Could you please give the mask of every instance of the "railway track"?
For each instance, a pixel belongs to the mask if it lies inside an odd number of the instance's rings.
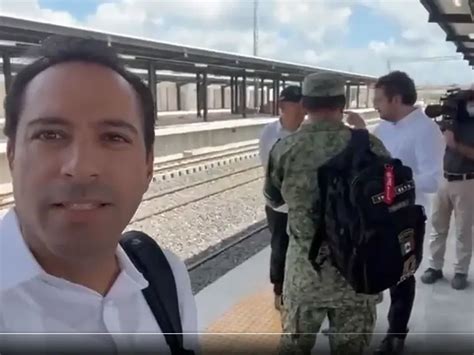
[[[187,266],[188,271],[192,271],[196,269],[219,256],[225,252],[237,246],[250,239],[264,230],[268,228],[268,223],[260,223],[247,230],[229,238],[225,241],[216,249],[195,260],[191,261]]]
[[[181,202],[160,210],[140,216],[140,217],[132,219],[130,223],[131,224],[143,221],[149,218],[157,216],[202,200],[218,195],[227,191],[232,190],[259,180],[263,179],[263,175],[251,178],[241,182],[237,183],[207,194]],[[197,187],[230,177],[236,175],[256,170],[262,167],[259,165],[255,165],[247,168],[234,171],[230,173],[203,180],[192,184],[147,196],[141,201],[145,202],[153,200]]]
[[[154,169],[154,173],[155,175],[169,171],[180,169],[184,169],[203,163],[213,160],[217,160],[243,154],[254,152],[258,151],[258,144],[254,143],[250,143],[252,144],[244,145],[239,147],[227,149],[223,151],[201,153],[201,154],[184,157],[161,163],[157,163]]]

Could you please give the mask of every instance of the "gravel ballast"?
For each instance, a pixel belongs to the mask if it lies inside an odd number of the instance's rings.
[[[220,179],[214,180],[210,178],[195,182],[194,184],[199,183],[199,185],[189,187],[182,190],[179,190],[174,193],[143,201],[130,224],[146,219],[153,218],[157,215],[186,203],[195,203],[192,201],[205,198],[206,200],[208,195],[217,194],[226,189],[231,189],[239,185],[247,183],[257,179],[261,179],[262,173],[261,168],[251,169],[231,174]]]
[[[162,247],[169,249],[185,260],[234,235],[247,227],[264,219],[264,200],[262,194],[262,180],[253,182],[194,203],[189,204],[179,208],[130,225],[128,229],[139,229],[155,238]],[[154,202],[159,205],[159,201]]]

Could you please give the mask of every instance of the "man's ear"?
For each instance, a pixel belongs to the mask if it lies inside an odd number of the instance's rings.
[[[8,139],[7,144],[7,157],[10,170],[11,171],[13,171],[14,165],[15,146],[15,141],[11,139]]]
[[[402,104],[402,97],[399,95],[395,95],[394,97],[393,95],[392,102],[398,105]]]

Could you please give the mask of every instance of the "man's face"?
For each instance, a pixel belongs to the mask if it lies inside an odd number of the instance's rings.
[[[401,103],[399,96],[394,96],[391,100],[386,96],[384,88],[376,88],[374,96],[374,108],[379,112],[381,119],[389,121],[395,121],[396,117],[397,111]]]
[[[293,102],[285,101],[280,103],[281,111],[283,118],[286,119],[290,120],[293,122],[302,122],[306,113],[301,103],[299,102],[297,103]]]
[[[153,153],[147,155],[144,143],[143,120],[140,104],[135,92],[128,82],[118,74],[103,66],[79,62],[70,62],[52,66],[35,77],[26,88],[15,140],[8,143],[8,153],[13,182],[16,208],[23,234],[35,248],[62,258],[82,260],[114,249],[123,230],[132,218],[151,179],[153,164]]]

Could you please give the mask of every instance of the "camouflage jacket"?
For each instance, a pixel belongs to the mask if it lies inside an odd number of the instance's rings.
[[[277,142],[271,150],[264,188],[264,193],[268,203],[275,208],[286,203],[288,207],[288,232],[290,239],[287,255],[285,272],[284,297],[295,303],[315,302],[322,307],[330,307],[353,306],[361,302],[372,301],[380,301],[380,296],[357,295],[328,259],[322,264],[320,276],[316,273],[308,259],[310,246],[315,233],[318,220],[318,213],[315,209],[316,202],[319,194],[317,179],[318,168],[334,156],[341,152],[347,145],[351,136],[349,128],[341,122],[322,121],[302,125],[297,132]],[[390,155],[377,137],[371,135],[370,139],[372,152],[381,155]],[[327,245],[323,242],[320,251],[320,255],[327,254]]]

